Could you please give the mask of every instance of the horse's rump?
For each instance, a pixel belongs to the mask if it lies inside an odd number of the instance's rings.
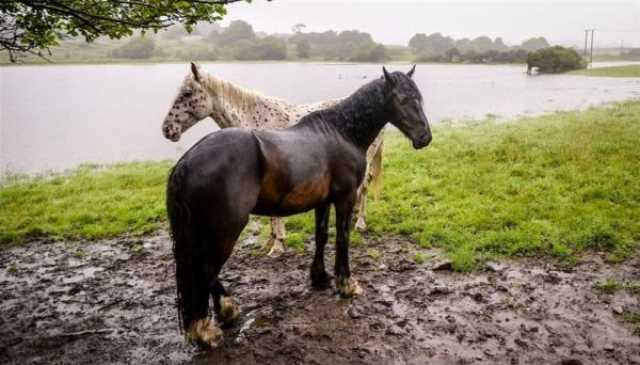
[[[261,178],[261,169],[258,156],[259,152],[256,140],[250,131],[238,128],[230,128],[211,133],[198,142],[182,157],[177,166],[184,164],[191,172],[183,183],[183,193],[185,199],[209,212],[211,206],[218,206],[223,204],[233,209],[242,211],[251,209],[255,203]],[[232,195],[234,199],[227,199]]]

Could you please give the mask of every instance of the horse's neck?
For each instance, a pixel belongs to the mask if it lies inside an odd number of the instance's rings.
[[[329,118],[331,123],[348,139],[361,148],[366,149],[371,145],[389,119],[389,111],[384,99],[381,88],[374,85],[370,85],[365,89],[359,90],[354,94],[328,110],[334,118]]]
[[[214,99],[214,106],[211,116],[217,121],[221,128],[233,127],[252,128],[281,128],[290,125],[296,111],[296,107],[281,100],[265,97],[209,75],[208,83],[211,95]]]

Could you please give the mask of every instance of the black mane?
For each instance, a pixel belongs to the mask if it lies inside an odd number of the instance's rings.
[[[339,103],[329,108],[311,113],[301,119],[298,125],[303,125],[309,123],[317,123],[317,118],[333,126],[357,145],[366,148],[371,144],[381,130],[389,120],[392,113],[391,106],[391,89],[395,88],[402,91],[407,96],[421,100],[422,96],[413,80],[402,72],[394,72],[389,74],[393,83],[393,87],[382,77],[371,81],[361,87],[348,97]]]

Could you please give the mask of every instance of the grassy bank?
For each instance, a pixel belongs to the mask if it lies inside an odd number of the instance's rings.
[[[125,233],[142,234],[158,229],[161,222],[165,220],[164,191],[166,176],[171,165],[169,162],[150,162],[120,164],[104,169],[93,166],[85,166],[64,175],[37,178],[26,181],[6,182],[0,189],[0,242],[21,242],[30,237],[48,236],[55,239],[70,238],[100,238],[118,235]]]
[[[626,65],[624,66],[618,66],[595,68],[587,69],[570,72],[572,74],[589,76],[606,77],[640,77],[640,65]]]
[[[414,151],[408,141],[397,132],[387,133],[384,162],[384,190],[379,201],[369,200],[369,225],[372,235],[395,234],[409,236],[419,245],[442,247],[448,252],[458,270],[470,270],[484,258],[499,256],[543,255],[555,257],[571,263],[581,251],[590,249],[608,251],[612,260],[622,259],[636,249],[640,235],[640,101],[580,112],[559,113],[502,124],[490,120],[473,122],[460,126],[439,126],[434,129],[434,142],[426,150]],[[32,236],[101,238],[126,233],[141,234],[159,228],[165,220],[164,201],[164,185],[170,162],[153,162],[117,165],[106,169],[82,168],[68,175],[17,182],[7,182],[0,190],[0,239],[6,243],[19,243]],[[289,244],[296,246],[309,239],[313,229],[312,213],[286,219],[290,233]],[[356,244],[362,238],[355,235]]]

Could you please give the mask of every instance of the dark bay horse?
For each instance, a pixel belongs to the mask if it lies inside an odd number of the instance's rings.
[[[412,141],[414,148],[419,149],[429,145],[432,135],[424,112],[421,93],[412,79],[415,66],[406,74],[399,72],[388,73],[383,67],[384,77],[370,82],[336,105],[307,115],[296,125],[279,131],[253,130],[230,128],[209,134],[184,154],[171,171],[167,187],[167,205],[176,264],[177,302],[182,327],[190,341],[209,346],[216,345],[223,332],[209,318],[209,295],[212,299],[218,320],[227,325],[239,317],[239,310],[218,279],[222,267],[229,257],[240,234],[251,214],[271,216],[287,216],[315,209],[316,229],[315,235],[316,249],[311,269],[311,285],[317,288],[325,288],[331,283],[324,264],[324,249],[327,241],[330,204],[335,207],[337,232],[336,240],[335,283],[341,295],[346,297],[361,294],[362,290],[350,273],[348,255],[350,223],[357,192],[365,173],[367,149],[387,122],[391,122]]]

